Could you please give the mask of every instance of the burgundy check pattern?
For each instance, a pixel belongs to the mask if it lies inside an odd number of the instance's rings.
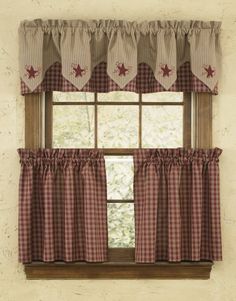
[[[144,149],[136,150],[134,154],[134,187],[135,221],[135,260],[139,263],[152,263],[159,260],[166,260],[172,262],[185,261],[216,260],[222,260],[220,217],[219,176],[219,167],[218,165],[219,157],[222,151],[218,148],[208,150],[198,149],[179,149]]]
[[[112,91],[129,91],[139,93],[150,93],[167,91],[178,92],[209,92],[213,94],[218,94],[217,86],[212,91],[191,72],[190,62],[185,63],[177,70],[177,80],[171,87],[169,90],[165,90],[155,78],[152,70],[147,64],[143,63],[139,64],[137,76],[132,80],[122,89],[108,76],[106,68],[107,68],[106,63],[101,63],[94,68],[91,78],[85,86],[80,91],[72,84],[62,76],[60,63],[56,62],[47,71],[42,82],[33,92],[36,93],[51,91],[55,91],[72,92],[76,91],[91,92],[104,93]],[[23,81],[21,79],[21,94],[24,95],[32,92]]]
[[[97,150],[75,149],[46,149],[38,150],[18,149],[21,165],[21,174],[19,188],[19,258],[20,262],[27,263],[34,261],[41,261],[48,262],[61,261],[70,262],[75,261],[102,262],[107,260],[107,204],[105,162],[102,152]]]

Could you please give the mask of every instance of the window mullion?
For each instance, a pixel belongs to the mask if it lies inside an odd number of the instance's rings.
[[[107,203],[134,203],[134,200],[130,199],[131,200],[127,199],[129,200],[125,199],[109,199],[108,198]]]
[[[142,95],[140,92],[139,97],[139,134],[138,136],[139,148],[142,148]]]
[[[191,101],[191,93],[184,93],[183,96],[183,146],[186,148],[191,148],[192,145],[191,140]]]
[[[53,142],[53,92],[46,92],[45,95],[45,147],[48,148],[52,148]]]
[[[99,147],[98,146],[98,111],[97,100],[98,102],[97,95],[99,94],[95,93],[94,94],[94,101],[95,99],[94,112],[95,116],[94,121],[95,122],[94,129],[95,133],[94,134],[95,144],[95,148]]]

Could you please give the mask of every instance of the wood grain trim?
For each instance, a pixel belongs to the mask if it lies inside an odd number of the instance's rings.
[[[194,95],[194,121],[193,119],[194,127],[194,147],[199,148],[211,148],[212,146],[212,95],[209,93],[197,93],[195,94]]]
[[[134,262],[135,260],[135,249],[133,248],[108,248],[108,261],[111,262]]]
[[[27,94],[25,97],[25,147],[28,148],[35,149],[43,146],[43,140],[42,127],[43,129],[42,123],[43,107],[42,94],[38,93],[37,94],[33,93],[35,94]]]
[[[94,105],[94,147],[97,148],[98,146],[98,105],[97,107],[98,100],[98,96],[96,92],[94,95],[95,102]]]
[[[25,265],[25,271],[27,279],[105,279],[203,279],[201,280],[209,279],[212,266],[212,262],[203,262],[193,263],[189,262],[177,263],[159,262],[155,264],[118,263],[111,262],[107,263],[98,264],[90,263],[85,263],[67,264],[63,263],[59,264],[50,264],[38,263],[27,265]]]
[[[184,97],[183,116],[183,146],[187,148],[191,148],[192,143],[191,142],[191,135],[192,131],[191,126],[192,128],[191,108],[191,93],[184,93]]]
[[[53,134],[53,96],[52,92],[46,92],[45,95],[45,147],[48,148],[52,148]]]
[[[134,203],[134,200],[132,199],[129,200],[125,199],[109,199],[108,198],[107,203]]]
[[[74,263],[54,263],[48,264],[39,262],[25,265],[25,271],[27,279],[96,279],[209,279],[213,263],[209,261],[199,262],[183,262],[179,263],[159,262],[152,264],[136,264],[134,261],[134,248],[110,248],[108,251],[108,262],[102,263],[86,263],[82,262]]]
[[[142,148],[142,94],[139,94],[139,115],[138,130],[138,142],[139,148]]]

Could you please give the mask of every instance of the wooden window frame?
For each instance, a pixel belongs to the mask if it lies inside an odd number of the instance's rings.
[[[131,279],[144,278],[167,279],[209,279],[211,270],[213,263],[209,261],[199,262],[184,262],[178,263],[158,262],[154,264],[136,264],[134,261],[134,248],[109,248],[108,253],[108,262],[104,263],[49,263],[37,263],[25,264],[25,271],[27,279],[86,279],[90,278],[107,279]],[[183,143],[184,147],[208,148],[212,147],[212,95],[209,93],[184,93],[183,112]],[[25,96],[25,147],[33,149],[42,147],[51,148],[52,144],[52,118],[53,108],[52,93],[29,94]],[[133,149],[104,149],[105,155],[133,155]],[[142,147],[141,140],[142,133],[141,96],[139,96],[139,148]],[[99,103],[96,95],[94,104],[95,106],[95,149],[97,146],[97,107]],[[137,103],[129,102],[101,102],[106,105],[137,105]],[[154,105],[180,105],[180,103],[159,102]],[[132,202],[128,200],[108,200],[108,202]],[[88,105],[88,102],[76,102],[75,105]],[[70,102],[57,102],[61,105],[66,104],[73,104]],[[155,103],[145,102],[144,105],[152,105]]]
[[[94,101],[61,101],[53,102],[53,93],[48,91],[45,95],[45,129],[47,129],[45,132],[45,148],[52,148],[53,123],[52,125],[53,115],[53,106],[94,106],[94,115],[95,113],[94,122],[94,148],[98,148],[98,106],[125,106],[138,107],[139,111],[138,132],[138,148],[142,148],[142,108],[145,106],[183,106],[183,147],[191,147],[191,93],[183,93],[183,101],[178,102],[176,101],[169,102],[151,101],[142,101],[142,94],[139,94],[137,101],[98,101],[98,93],[94,93]],[[133,148],[103,148],[104,154],[107,155],[133,155]]]

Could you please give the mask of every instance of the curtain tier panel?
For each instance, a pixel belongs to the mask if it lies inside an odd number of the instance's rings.
[[[153,263],[159,260],[166,260],[172,262],[176,262],[184,260],[189,261],[212,260],[222,260],[220,217],[219,172],[219,168],[218,163],[221,150],[217,148],[206,150],[199,149],[195,150],[179,149],[148,149],[136,150],[134,154],[134,193],[135,215],[135,260],[139,263]]]
[[[21,165],[21,172],[19,188],[19,258],[20,262],[27,263],[34,261],[42,261],[47,262],[60,261],[71,262],[75,261],[102,262],[107,260],[107,203],[105,163],[102,151],[94,150],[64,149],[46,149],[40,150],[18,149]]]

